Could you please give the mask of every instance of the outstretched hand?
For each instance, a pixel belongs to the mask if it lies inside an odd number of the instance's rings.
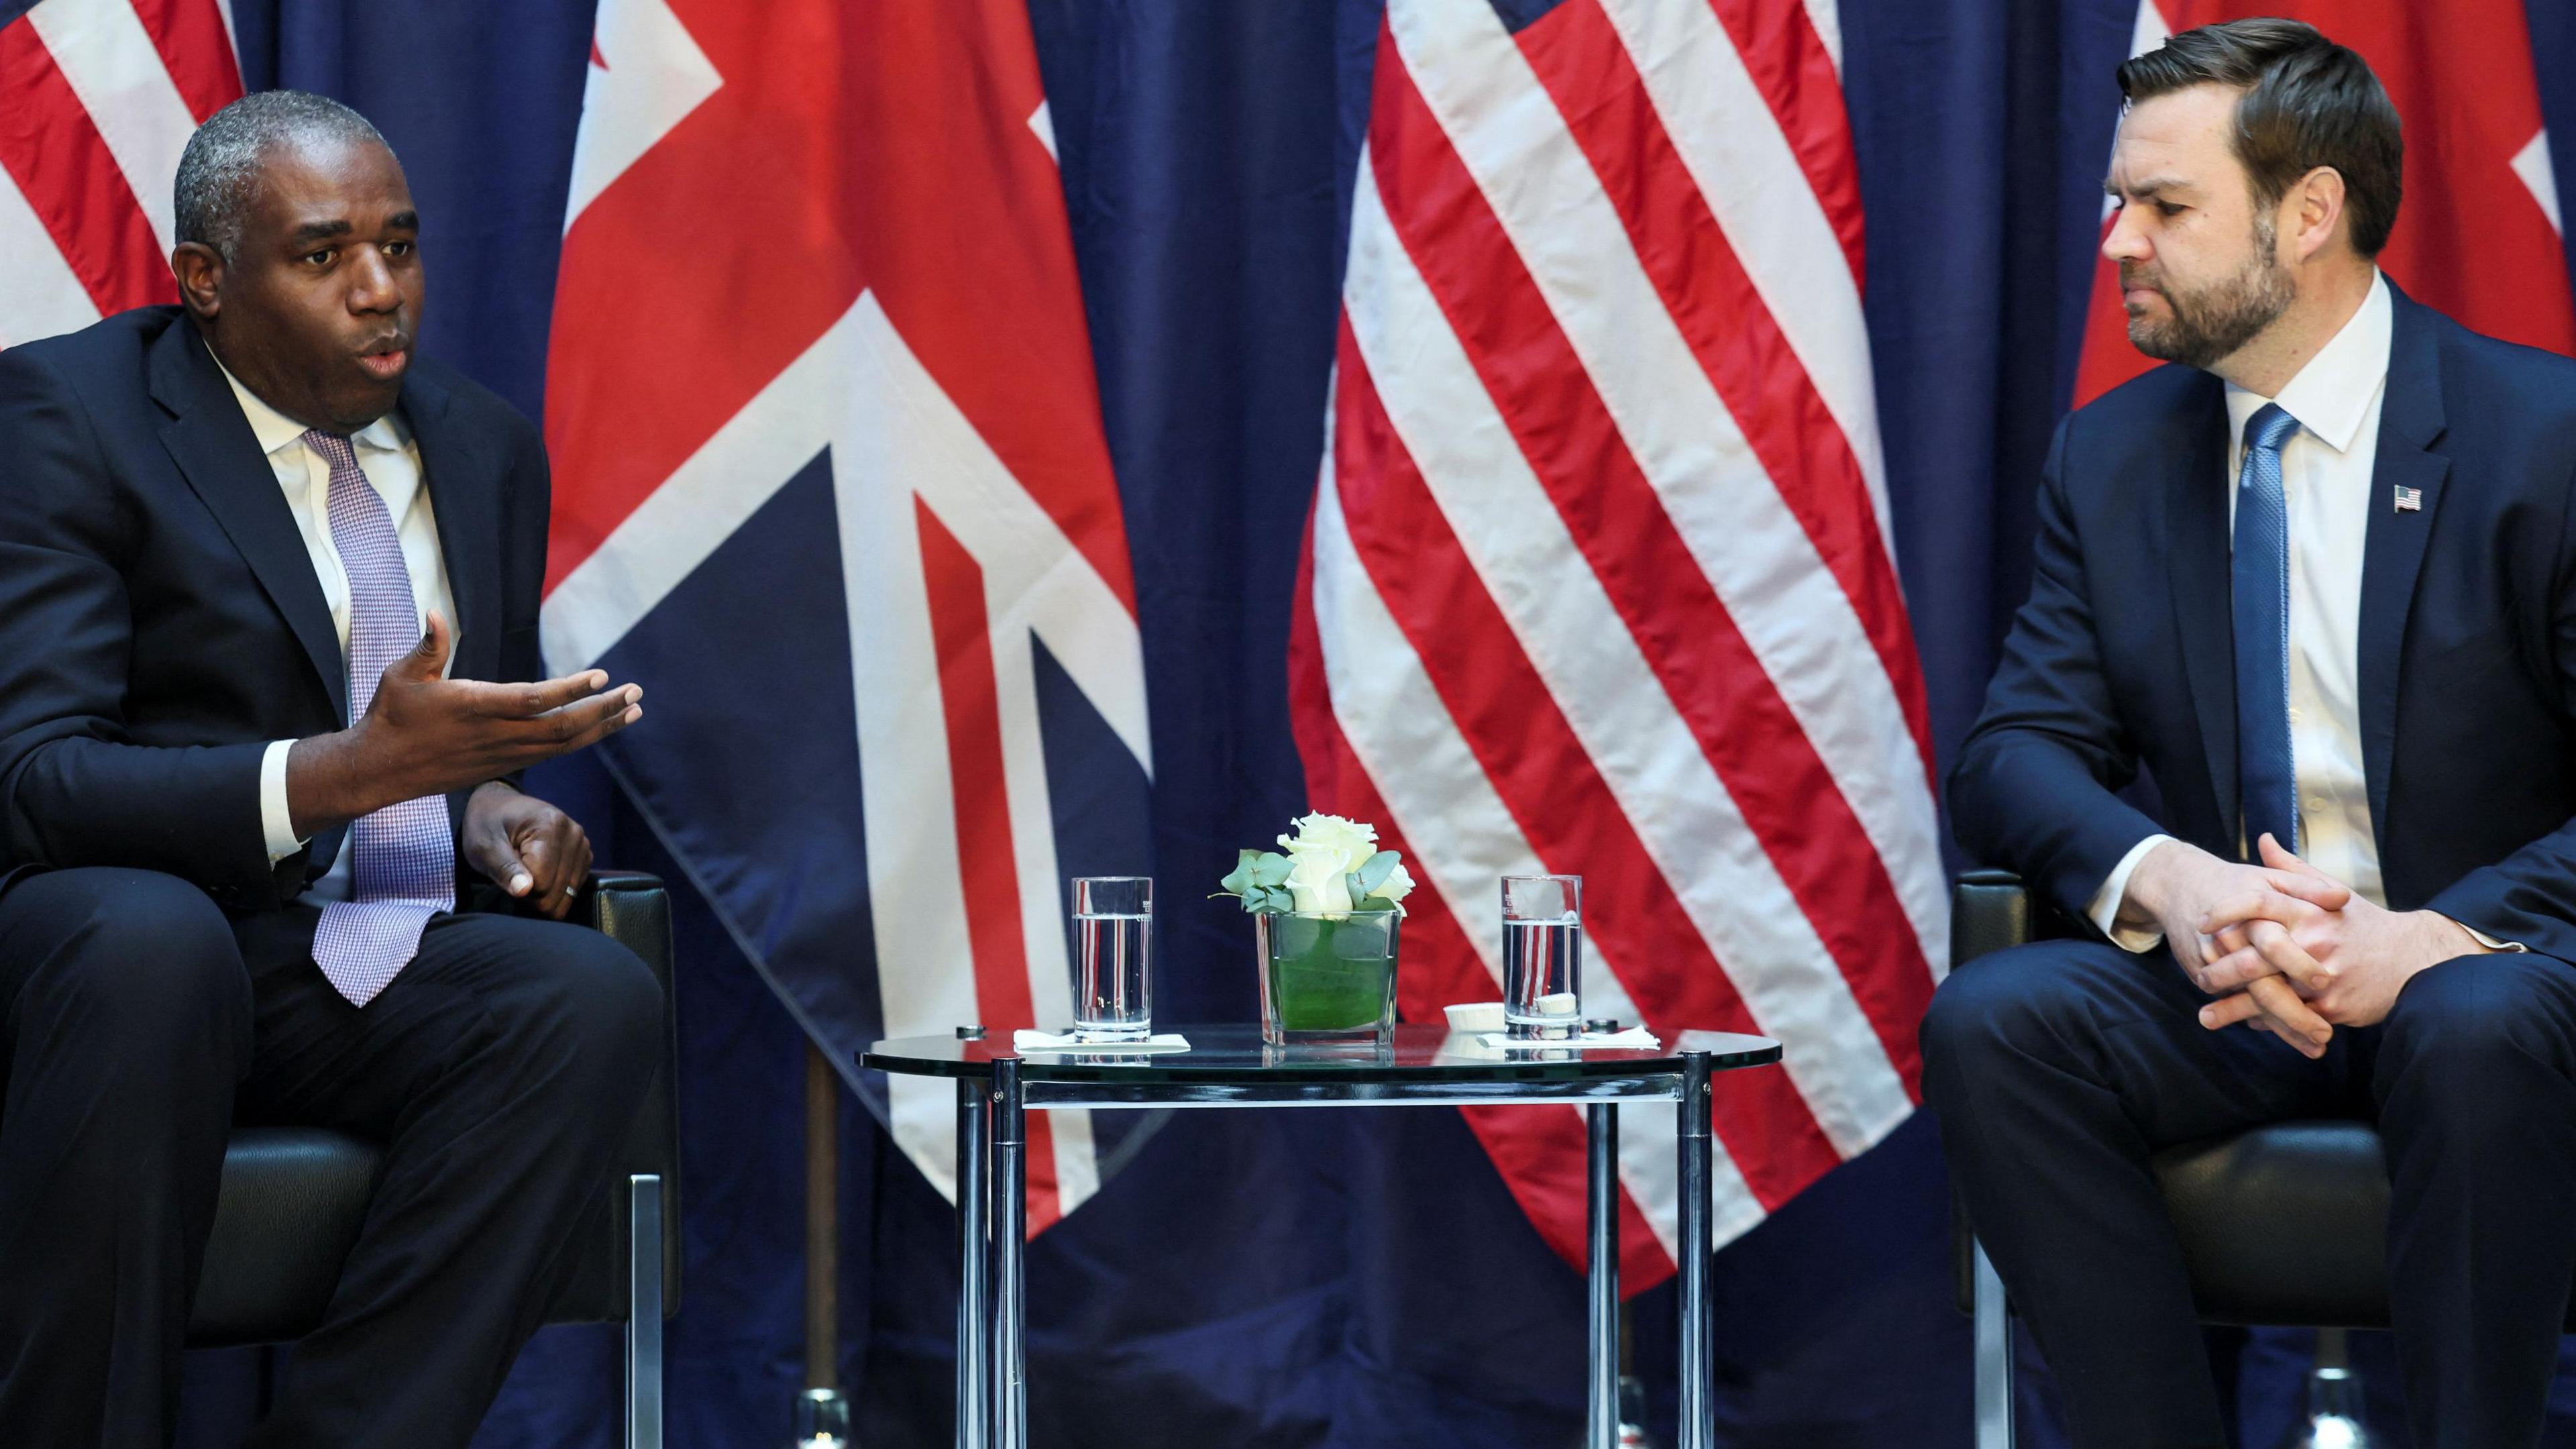
[[[639,685],[610,686],[607,674],[597,670],[535,683],[498,683],[444,678],[454,632],[445,617],[431,610],[421,644],[385,669],[367,713],[348,729],[295,742],[287,758],[287,790],[292,827],[300,837],[402,801],[465,789],[588,746],[641,718]]]

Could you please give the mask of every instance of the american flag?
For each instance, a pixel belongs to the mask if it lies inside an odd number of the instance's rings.
[[[647,686],[659,721],[604,754],[752,959],[847,1068],[869,1036],[1062,1026],[1071,1016],[1064,876],[1151,870],[1141,830],[1119,845],[1084,835],[1102,817],[1142,819],[1152,759],[1134,593],[1032,33],[1023,0],[602,0],[574,164],[549,356],[545,425],[556,481],[543,645],[558,671],[600,663]],[[1069,1213],[1097,1188],[1102,1154],[1088,1113],[1031,1114],[1031,1232]],[[897,1079],[887,1107],[896,1140],[936,1185],[953,1194],[954,1093],[937,1083]]]
[[[242,93],[227,12],[214,0],[45,0],[32,6],[0,0],[0,263],[0,346],[72,331],[129,307],[179,300],[166,258],[175,241],[172,190],[179,154],[198,123]]]
[[[1292,647],[1300,745],[1317,805],[1378,823],[1434,890],[1417,892],[1399,990],[1409,1019],[1497,992],[1498,876],[1547,870],[1585,876],[1586,1014],[1779,1036],[1786,1070],[1722,1075],[1716,1222],[1728,1238],[1904,1122],[1918,1101],[1917,1020],[1944,968],[1947,927],[1921,675],[1894,566],[1862,300],[1862,216],[1831,0],[1389,0],[1353,205],[1336,379]],[[1469,1119],[1541,1232],[1570,1259],[1584,1251],[1578,1114],[1476,1108]],[[1669,1274],[1679,1226],[1669,1107],[1623,1107],[1624,1259],[1632,1289]]]

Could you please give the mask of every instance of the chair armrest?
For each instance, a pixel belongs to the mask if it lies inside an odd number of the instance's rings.
[[[662,985],[666,1006],[661,1065],[614,1161],[613,1180],[600,1220],[584,1230],[586,1241],[576,1252],[576,1267],[546,1316],[549,1322],[623,1320],[627,1303],[627,1179],[634,1174],[657,1174],[662,1178],[666,1316],[677,1311],[680,1299],[680,1222],[681,1182],[676,1105],[676,999],[671,904],[662,880],[644,872],[603,870],[592,871],[577,899],[573,920],[600,930],[633,952]]]
[[[2034,939],[2031,896],[2019,876],[2004,870],[1980,869],[1963,873],[1954,886],[1952,907],[1951,958],[1953,970],[1982,955],[2020,945]]]
[[[663,984],[667,996],[671,986],[671,920],[668,894],[660,878],[645,872],[601,869],[590,872],[577,903],[578,919],[634,950]]]
[[[1980,956],[2027,943],[2033,938],[2032,900],[2021,878],[2008,870],[1981,869],[1964,872],[1952,888],[1951,966],[1954,971]],[[1962,1313],[1972,1313],[1974,1301],[1973,1231],[1964,1202],[1959,1199],[1953,1183],[1951,1216],[1953,1285],[1956,1303]]]
[[[2056,907],[2034,898],[2018,874],[2000,869],[1977,869],[1962,873],[1953,887],[1950,967],[1955,971],[1981,956],[2042,939],[2053,939],[2080,933]],[[1954,1189],[1952,1214],[1954,1286],[1961,1312],[1973,1311],[1972,1224]]]

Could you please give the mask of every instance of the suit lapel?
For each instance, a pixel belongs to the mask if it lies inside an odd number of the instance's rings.
[[[2449,472],[2449,458],[2435,448],[2446,427],[2433,330],[2425,313],[2390,284],[2394,311],[2390,358],[2369,500],[2357,652],[2359,709],[2367,786],[2375,838],[2388,840],[2386,815],[2404,641],[2424,557]],[[2420,507],[2400,513],[2393,504],[2401,488],[2420,493]]]
[[[495,545],[500,536],[498,486],[501,471],[482,432],[460,424],[445,385],[416,370],[403,387],[402,406],[420,454],[424,487],[429,490],[450,591],[455,600],[460,644],[453,672],[456,677],[489,678],[498,666],[500,603],[499,562]]]
[[[2233,644],[2230,523],[2226,469],[2228,423],[2222,384],[2205,373],[2171,423],[2176,434],[2153,455],[2172,462],[2164,482],[2166,543],[2174,618],[2225,839],[2237,837],[2239,810]]]
[[[334,624],[308,551],[274,473],[227,382],[190,322],[183,320],[170,327],[154,345],[150,368],[152,396],[172,417],[160,437],[183,476],[213,514],[289,626],[330,695],[338,718],[347,716],[346,670]]]

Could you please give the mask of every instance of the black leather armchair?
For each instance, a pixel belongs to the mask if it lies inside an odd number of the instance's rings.
[[[2196,1301],[2205,1321],[2221,1324],[2380,1328],[2389,1322],[2385,1262],[2389,1186],[2379,1136],[2369,1124],[2352,1121],[2279,1122],[2223,1138],[2175,1147],[2159,1155],[2153,1166],[2183,1247]],[[2012,1440],[2008,1305],[2000,1283],[1978,1249],[1964,1207],[1954,1210],[1955,1263],[1962,1306],[1975,1314],[1977,1449],[2010,1449]],[[2034,902],[2017,877],[2001,871],[1972,871],[1953,888],[1952,969],[1969,969],[1980,955],[2057,934],[2046,906]],[[2300,1223],[2297,1233],[2244,1234],[2245,1223]]]
[[[189,1332],[191,1348],[289,1342],[315,1329],[361,1225],[379,1164],[375,1145],[336,1131],[302,1128],[242,1128],[232,1135]],[[678,1166],[673,1015],[667,1012],[663,1064],[619,1156],[616,1187],[582,1237],[574,1272],[548,1312],[548,1322],[623,1321],[627,1324],[627,1449],[660,1449],[662,1321],[678,1307]],[[579,897],[578,917],[632,949],[660,979],[668,1003],[674,983],[669,899],[659,879],[638,872],[597,872]]]

